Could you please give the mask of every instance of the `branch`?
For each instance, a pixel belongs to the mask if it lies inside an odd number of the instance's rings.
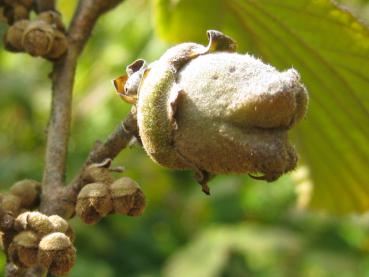
[[[77,61],[87,41],[98,18],[105,12],[119,4],[122,0],[81,0],[78,6],[67,35],[69,43],[68,52],[61,59],[54,63],[52,78],[53,83],[52,88],[53,92],[52,97],[51,111],[48,129],[43,182],[43,189],[40,210],[47,214],[54,214],[53,210],[49,208],[57,198],[58,193],[62,188],[65,176],[69,134],[70,130],[71,112],[72,92]]]
[[[138,130],[136,120],[135,111],[133,110],[128,115],[116,128],[113,133],[110,134],[104,143],[98,142],[91,151],[81,169],[74,179],[68,186],[64,188],[63,192],[58,195],[58,200],[52,203],[49,203],[50,207],[52,206],[52,210],[58,212],[56,213],[65,218],[71,218],[74,214],[75,203],[79,192],[86,184],[84,178],[84,172],[88,166],[94,163],[99,163],[107,159],[114,159],[129,143],[133,137],[137,136]]]

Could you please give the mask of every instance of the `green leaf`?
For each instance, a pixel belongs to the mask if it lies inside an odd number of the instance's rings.
[[[199,1],[191,0],[153,0],[157,32],[163,38],[171,42],[194,41],[205,43],[207,29],[218,29],[234,38],[238,43],[240,52],[246,51],[263,59],[281,70],[294,67],[301,73],[302,79],[310,94],[310,105],[306,120],[298,125],[293,133],[293,137],[303,161],[309,166],[314,185],[313,195],[310,204],[314,209],[326,210],[340,214],[354,211],[363,212],[369,210],[369,67],[369,29],[352,15],[329,0],[212,0]]]

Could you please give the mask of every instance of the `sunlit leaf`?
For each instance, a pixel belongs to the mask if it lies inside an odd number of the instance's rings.
[[[297,68],[310,93],[310,106],[307,119],[296,127],[293,137],[303,161],[309,165],[314,183],[314,190],[310,204],[313,208],[327,210],[336,213],[344,213],[354,211],[362,212],[369,209],[369,79],[369,29],[347,11],[328,0],[212,0],[201,1],[189,0],[153,0],[156,16],[156,28],[160,36],[171,42],[194,41],[205,42],[206,38],[205,33],[206,29],[218,29],[235,38],[239,42],[239,51],[252,53],[282,70],[291,67]]]

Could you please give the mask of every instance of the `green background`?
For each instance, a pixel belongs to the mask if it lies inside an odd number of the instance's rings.
[[[328,1],[319,0],[279,1],[273,0],[251,1],[233,0],[229,1],[159,0],[126,0],[122,5],[102,18],[98,23],[78,65],[74,94],[72,132],[69,148],[68,179],[72,178],[81,165],[96,139],[104,139],[128,112],[129,107],[116,96],[110,80],[122,74],[127,64],[140,57],[150,62],[156,59],[170,46],[180,41],[195,41],[206,43],[205,29],[219,29],[235,38],[239,44],[239,50],[258,56],[282,70],[293,66],[299,71],[310,93],[310,107],[307,117],[290,135],[301,156],[299,169],[273,183],[256,181],[244,176],[219,176],[210,183],[212,196],[206,197],[192,178],[192,173],[168,170],[153,163],[139,147],[133,146],[121,153],[113,164],[125,166],[124,175],[132,177],[142,186],[148,200],[148,206],[143,216],[137,218],[110,216],[96,225],[85,225],[77,217],[71,221],[77,233],[78,260],[69,276],[352,276],[369,276],[369,218],[366,214],[358,215],[352,212],[364,213],[369,207],[369,142],[369,31],[365,24],[369,22],[369,1],[343,1],[360,20]],[[41,179],[45,141],[45,133],[50,101],[50,81],[47,76],[51,69],[50,63],[24,54],[15,54],[0,50],[0,186],[2,191],[18,180],[24,178]],[[75,1],[59,0],[58,5],[66,23],[70,21]],[[0,272],[3,272],[4,256],[0,256]],[[5,33],[5,23],[0,22],[0,32]],[[309,209],[303,209],[310,198]]]

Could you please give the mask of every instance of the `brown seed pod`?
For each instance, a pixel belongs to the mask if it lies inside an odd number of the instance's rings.
[[[18,196],[21,199],[22,203],[22,207],[30,209],[33,208],[38,204],[41,187],[40,183],[34,180],[25,179],[17,182],[10,188],[10,192],[14,195]]]
[[[146,204],[145,196],[140,187],[135,181],[130,178],[126,177],[122,177],[115,181],[110,187],[111,195],[113,202],[113,206],[115,213],[127,215],[132,216],[138,216],[142,214],[145,208]]]
[[[54,30],[51,25],[42,20],[37,20],[30,23],[24,31],[22,39],[22,43],[24,50],[33,56],[46,56],[51,50],[53,46],[54,38]]]
[[[1,196],[0,201],[1,201],[0,205],[2,209],[5,213],[14,217],[15,217],[20,213],[21,209],[21,202],[22,204],[21,198],[12,194],[5,194]]]
[[[67,39],[64,33],[60,32],[62,31],[55,30],[54,33],[54,37],[53,44],[49,52],[45,57],[51,60],[54,60],[59,58],[64,54],[65,54],[68,48],[68,44]]]
[[[47,216],[39,212],[35,211],[31,212],[25,212],[21,214],[16,218],[14,226],[16,230],[20,231],[23,230],[29,230],[34,232],[40,235],[41,236],[43,236],[50,233],[54,231],[54,226]]]
[[[44,267],[48,268],[49,272],[56,275],[62,275],[68,273],[75,263],[76,257],[76,251],[71,242],[69,238],[64,233],[58,232],[54,232],[42,238],[39,244],[38,261]]]
[[[48,217],[54,227],[54,232],[60,232],[66,234],[70,239],[73,242],[75,238],[75,236],[74,232],[71,227],[65,219],[57,215],[52,215]]]
[[[8,251],[8,255],[11,261],[15,264],[21,267],[30,267],[37,264],[38,246],[40,240],[37,234],[31,231],[22,231],[13,238],[13,240],[9,246]]]
[[[82,188],[82,189],[78,195],[77,200],[76,209],[76,213],[85,223],[90,224],[94,224],[111,212],[113,208],[111,196],[108,188],[105,184],[101,183],[91,183]]]
[[[15,52],[19,52],[23,51],[22,39],[24,31],[28,26],[30,22],[27,20],[20,20],[10,26],[4,36],[4,42],[5,48],[9,51]]]

